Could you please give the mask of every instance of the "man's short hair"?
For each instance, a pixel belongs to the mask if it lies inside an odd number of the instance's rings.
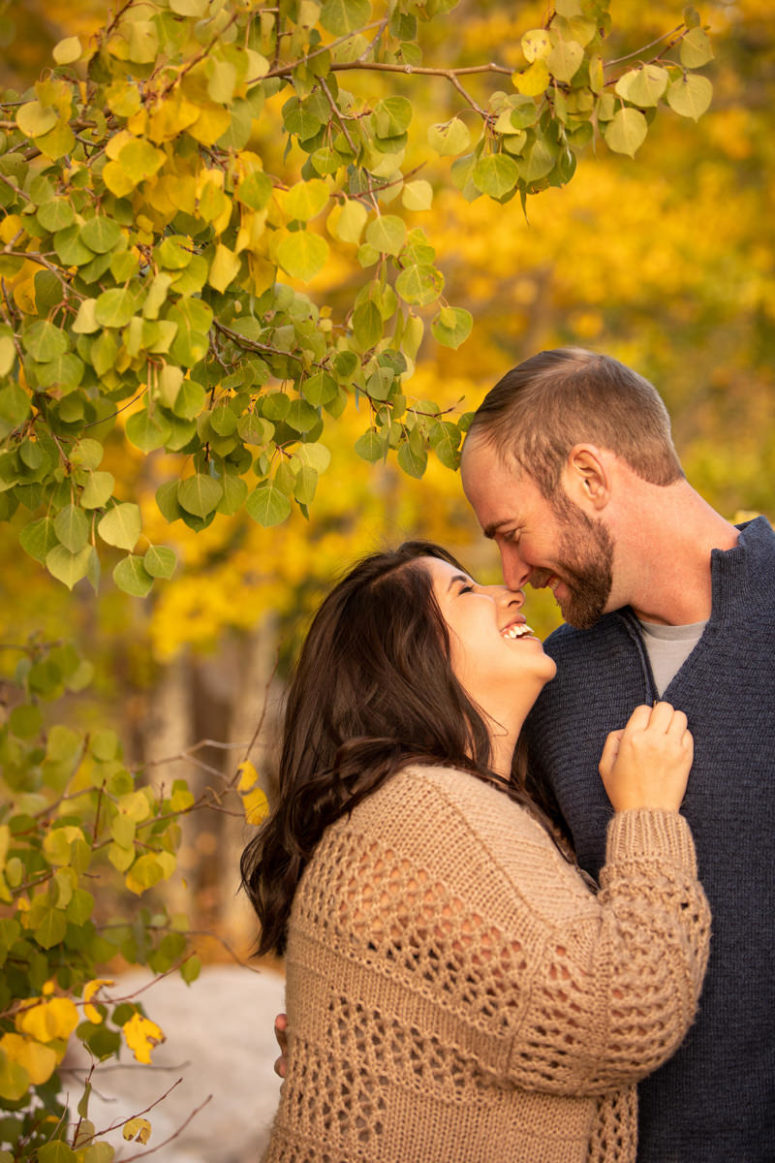
[[[651,383],[615,359],[575,347],[543,351],[513,368],[490,390],[474,415],[469,432],[490,442],[505,462],[514,462],[534,479],[544,496],[551,500],[558,492],[562,472],[573,445],[585,442],[610,450],[626,462],[637,475],[655,485],[669,485],[684,475],[672,441],[669,415],[663,402]]]

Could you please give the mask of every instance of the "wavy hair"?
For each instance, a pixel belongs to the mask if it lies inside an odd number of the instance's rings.
[[[279,798],[269,819],[241,855],[241,878],[261,924],[258,954],[284,951],[290,910],[299,880],[326,828],[377,789],[409,762],[441,763],[469,770],[473,775],[498,786],[545,821],[528,796],[522,779],[505,780],[490,769],[490,736],[485,720],[452,673],[448,630],[434,595],[430,573],[417,560],[432,556],[461,568],[456,560],[442,548],[424,541],[410,541],[391,551],[375,554],[359,562],[330,592],[318,610],[304,644],[287,699],[279,771]]]

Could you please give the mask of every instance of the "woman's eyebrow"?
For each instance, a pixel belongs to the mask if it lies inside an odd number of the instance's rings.
[[[467,575],[463,574],[457,574],[452,576],[448,586],[448,590],[451,589],[454,584],[458,582],[468,583],[473,580]]]

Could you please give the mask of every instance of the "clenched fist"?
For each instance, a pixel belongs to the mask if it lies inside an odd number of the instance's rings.
[[[634,710],[625,728],[609,734],[602,752],[599,771],[609,798],[615,810],[650,809],[677,811],[683,799],[693,758],[693,738],[687,727],[687,716],[664,701],[651,706],[641,705]]]

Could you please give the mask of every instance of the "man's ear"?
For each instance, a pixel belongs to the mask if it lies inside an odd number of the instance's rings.
[[[568,497],[584,510],[599,512],[609,503],[611,492],[611,477],[605,454],[595,446],[587,444],[577,444],[570,450],[562,475],[562,484]]]

